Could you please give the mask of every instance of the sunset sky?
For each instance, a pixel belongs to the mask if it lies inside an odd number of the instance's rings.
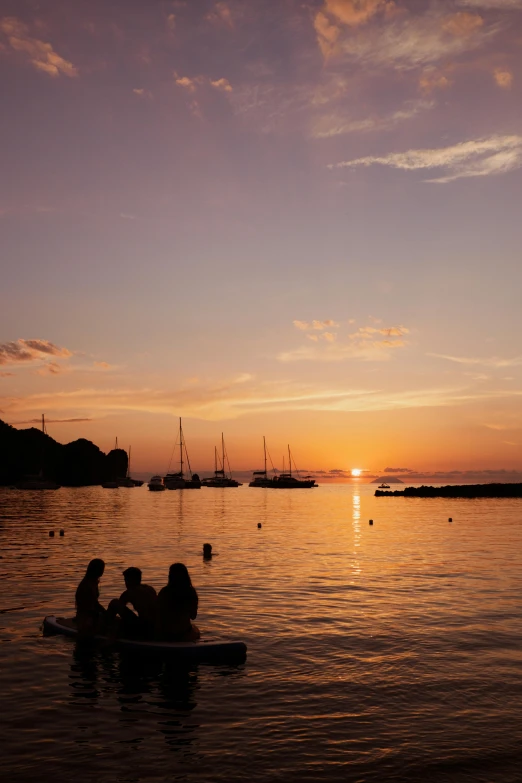
[[[0,77],[2,92],[0,207],[1,306],[0,311],[0,418],[22,428],[45,411],[49,433],[62,443],[84,436],[108,451],[117,435],[122,446],[132,445],[134,470],[166,470],[181,415],[194,469],[212,468],[214,445],[224,431],[233,468],[259,468],[264,434],[276,464],[290,442],[298,465],[310,470],[427,471],[522,469],[522,0],[177,0],[0,0]]]

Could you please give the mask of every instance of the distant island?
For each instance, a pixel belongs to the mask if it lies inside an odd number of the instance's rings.
[[[126,475],[128,466],[128,454],[122,449],[115,449],[106,454],[91,442],[85,439],[79,439],[67,444],[61,444],[37,428],[19,430],[0,420],[0,486],[13,485],[29,476],[41,476],[44,480],[51,481],[63,486],[82,486],[97,485]]]
[[[448,485],[440,487],[427,486],[415,487],[407,487],[403,490],[376,490],[375,497],[394,497],[396,496],[430,498],[522,498],[522,483],[491,483],[489,484],[461,485]]]
[[[389,484],[403,484],[404,482],[398,478],[394,477],[388,477],[384,476],[386,477],[379,477],[370,482],[371,483],[382,484],[380,483]]]

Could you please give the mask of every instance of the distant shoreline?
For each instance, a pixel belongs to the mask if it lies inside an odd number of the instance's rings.
[[[433,498],[522,498],[522,483],[491,483],[489,484],[449,485],[437,487],[430,486],[408,487],[402,490],[376,490],[375,497],[395,497],[399,496],[408,497]]]

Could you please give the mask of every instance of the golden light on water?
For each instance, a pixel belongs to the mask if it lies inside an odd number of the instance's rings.
[[[355,468],[351,470],[351,475],[354,477],[360,477],[362,473],[362,470],[357,468]]]

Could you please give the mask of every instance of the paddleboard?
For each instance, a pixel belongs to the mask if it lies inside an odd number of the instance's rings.
[[[173,642],[145,641],[120,638],[113,643],[117,648],[173,656],[185,660],[208,662],[219,661],[243,661],[246,657],[247,648],[245,643],[240,641],[220,640],[200,640],[196,642]],[[53,615],[45,617],[43,622],[44,632],[51,634],[59,634],[73,638],[78,638],[78,632],[74,620],[62,618]],[[95,635],[94,640],[99,642],[110,643],[108,637],[101,635]]]

